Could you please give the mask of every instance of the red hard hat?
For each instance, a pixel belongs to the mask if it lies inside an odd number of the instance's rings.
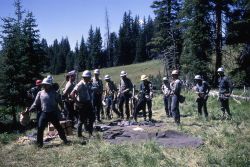
[[[36,80],[36,84],[37,86],[41,84],[42,82],[42,80]]]

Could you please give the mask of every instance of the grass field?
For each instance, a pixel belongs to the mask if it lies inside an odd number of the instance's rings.
[[[140,76],[143,74],[154,76],[158,75],[160,72],[162,76],[163,74],[163,67],[162,63],[158,60],[152,60],[154,61],[150,61],[143,63],[135,64],[123,66],[109,68],[105,68],[101,69],[101,73],[100,77],[103,78],[104,78],[105,75],[108,74],[111,76],[113,81],[115,81],[115,83],[119,83],[120,73],[123,70],[127,72],[128,74],[127,76],[131,79],[134,84],[138,84],[140,81]],[[58,82],[60,86],[61,85],[65,79],[65,74],[60,74],[62,75],[58,75],[54,76],[55,82]],[[82,72],[80,72],[78,73],[79,79],[81,79]],[[93,75],[93,70],[92,73]]]
[[[95,133],[93,139],[86,145],[81,145],[81,140],[74,136],[68,137],[73,143],[67,146],[63,145],[60,140],[54,140],[52,145],[39,149],[34,144],[28,145],[20,144],[16,143],[16,139],[25,134],[0,134],[0,166],[25,166],[29,167],[38,166],[60,166],[117,167],[134,167],[183,166],[227,166],[244,167],[250,166],[250,103],[246,101],[237,102],[230,98],[230,105],[233,116],[231,120],[219,120],[220,113],[219,104],[216,98],[209,97],[208,102],[209,120],[207,120],[202,117],[198,117],[196,107],[194,92],[182,92],[186,97],[186,101],[180,106],[181,114],[187,117],[181,117],[181,126],[176,126],[172,118],[166,118],[163,106],[162,95],[157,95],[153,101],[153,118],[164,122],[166,126],[161,130],[174,130],[186,133],[203,139],[204,144],[198,148],[165,148],[158,145],[153,141],[140,144],[131,144],[113,145],[102,140],[102,133]],[[103,74],[109,73],[114,76],[114,80],[118,80],[120,71],[124,69],[129,72],[129,77],[138,81],[141,73],[153,72],[149,74],[157,74],[161,66],[155,61],[139,64],[143,70],[135,65],[130,66],[131,69],[127,66],[101,70]],[[58,81],[63,80],[63,75],[54,77]],[[27,134],[32,133],[29,130]]]

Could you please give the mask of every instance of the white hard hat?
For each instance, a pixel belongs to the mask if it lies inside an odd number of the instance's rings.
[[[53,81],[52,78],[48,77],[47,77],[43,79],[42,84],[51,85],[52,85]]]
[[[105,75],[104,79],[106,80],[110,80],[111,78],[109,75]]]
[[[100,74],[100,70],[99,69],[95,69],[94,72],[94,74]]]
[[[194,79],[197,80],[202,80],[201,76],[200,75],[196,75]]]
[[[148,79],[147,75],[143,74],[145,75],[141,75],[141,81],[146,80]]]
[[[126,76],[128,74],[124,71],[121,71],[120,76],[123,77],[121,76]]]
[[[179,74],[178,70],[173,70],[171,74],[172,75],[178,75]]]
[[[54,79],[52,75],[47,75],[49,76],[45,77],[53,81],[53,79]]]
[[[163,81],[169,80],[167,78],[167,77],[163,77]]]
[[[74,70],[69,72],[68,71],[67,76],[71,76],[76,75],[76,71]]]
[[[89,77],[90,79],[91,75],[91,72],[89,70],[85,70],[82,74],[82,77]]]
[[[218,68],[217,72],[224,72],[224,68],[223,67],[219,67],[221,68]]]

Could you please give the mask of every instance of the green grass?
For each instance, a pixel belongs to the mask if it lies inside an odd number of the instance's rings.
[[[116,67],[109,68],[105,68],[101,69],[101,73],[100,77],[103,78],[104,78],[105,75],[108,74],[111,76],[113,81],[115,81],[115,83],[119,83],[120,73],[123,69],[124,70],[129,74],[127,76],[130,78],[133,83],[138,85],[140,81],[140,76],[144,74],[151,75],[153,75],[154,76],[159,74],[160,72],[162,76],[163,68],[162,63],[158,60],[152,60],[154,61],[150,61],[142,63],[129,65]],[[55,82],[59,83],[60,86],[64,81],[65,79],[65,74],[62,74],[54,76]],[[82,72],[79,72],[79,79],[81,79]],[[93,75],[93,70],[92,73]]]
[[[81,140],[74,136],[69,137],[73,144],[67,146],[63,145],[59,139],[52,141],[50,145],[39,150],[34,144],[28,145],[20,144],[16,142],[16,136],[12,134],[0,134],[0,166],[53,166],[70,166],[107,167],[133,167],[138,166],[142,167],[175,166],[231,166],[239,167],[250,166],[250,103],[245,101],[240,101],[240,104],[230,98],[230,106],[233,116],[231,120],[222,120],[218,119],[221,113],[219,103],[216,98],[209,97],[208,104],[209,120],[202,117],[198,117],[197,110],[197,105],[195,102],[196,95],[192,92],[182,92],[186,97],[186,101],[180,105],[180,110],[182,115],[189,115],[186,117],[181,117],[181,126],[177,127],[172,118],[167,118],[164,110],[162,96],[157,94],[153,101],[153,118],[164,122],[166,126],[160,130],[174,130],[183,132],[203,139],[204,145],[198,148],[165,148],[158,145],[153,141],[149,141],[145,143],[137,144],[125,143],[121,145],[113,145],[101,139],[101,134],[97,133],[94,135],[97,136],[86,145],[81,145]],[[140,68],[136,65],[132,65],[130,71],[127,66],[101,70],[103,75],[107,73],[114,76],[114,80],[118,80],[120,71],[124,69],[129,72],[129,77],[133,80],[139,80],[140,74],[148,70],[152,74],[157,74],[160,68],[157,61],[152,61],[146,63],[139,64]],[[56,81],[63,80],[63,75],[55,76]],[[131,71],[134,69],[136,72]],[[138,69],[143,68],[143,70]]]

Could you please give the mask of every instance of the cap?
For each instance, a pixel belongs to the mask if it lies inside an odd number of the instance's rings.
[[[224,72],[224,68],[223,67],[219,67],[221,68],[218,68],[217,72]]]
[[[110,80],[111,78],[109,75],[105,75],[104,79],[106,80]]]
[[[42,82],[42,80],[36,80],[36,86],[40,85]]]
[[[94,74],[100,74],[100,70],[99,69],[95,69],[94,72]]]
[[[179,71],[177,70],[173,70],[171,74],[172,75],[178,75],[179,73]]]
[[[163,81],[169,80],[167,78],[167,77],[163,77]]]

